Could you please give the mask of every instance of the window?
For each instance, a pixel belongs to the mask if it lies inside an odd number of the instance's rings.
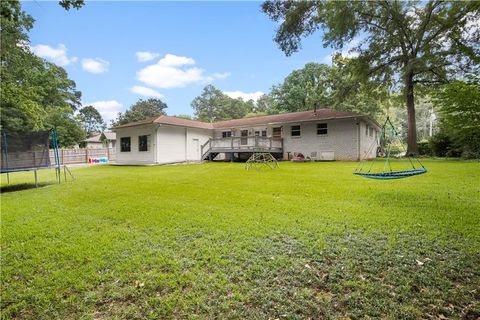
[[[264,137],[268,136],[267,135],[267,131],[266,130],[262,130],[261,132],[261,136]]]
[[[138,137],[138,151],[141,152],[149,151],[150,149],[150,135],[143,135]]]
[[[231,131],[223,131],[222,134],[222,138],[230,138],[232,135]]]
[[[120,142],[121,150],[119,151],[124,152],[130,152],[131,150],[131,138],[129,137],[121,137]]]
[[[260,136],[260,131],[255,131],[254,135],[256,136]]]
[[[327,123],[318,123],[317,126],[317,135],[326,135],[328,132],[328,127]]]
[[[368,136],[369,125],[367,123],[366,128],[365,135]]]
[[[291,126],[291,136],[294,137],[300,137],[301,135],[301,126],[299,125],[293,125],[295,126]]]
[[[272,137],[275,139],[280,139],[281,137],[282,128],[280,127],[275,127],[274,129],[273,127],[272,133]]]
[[[373,137],[373,130],[374,132],[373,127],[369,127],[369,136],[372,137]]]

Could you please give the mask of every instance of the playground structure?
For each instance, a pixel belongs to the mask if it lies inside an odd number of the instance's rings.
[[[259,170],[266,168],[268,168],[273,169],[278,168],[278,163],[276,159],[270,153],[266,152],[256,152],[252,154],[252,156],[246,161],[245,166],[245,170],[250,170],[252,168]]]
[[[353,174],[367,178],[381,180],[388,180],[406,178],[427,173],[427,169],[423,165],[418,158],[413,155],[408,155],[403,145],[398,137],[398,133],[395,129],[388,116],[382,128],[382,134],[380,137],[380,143],[381,147],[380,149],[385,156],[384,166],[382,170],[374,170],[374,166],[377,161],[370,161],[369,165],[365,168],[364,167],[367,162],[365,158],[370,152],[376,142],[372,143],[369,150],[365,153],[365,157],[360,162]],[[408,159],[410,165],[408,169],[396,170],[392,169],[391,154],[391,150],[394,145],[398,146],[404,151],[405,155]]]
[[[38,180],[37,171],[43,169],[49,169],[54,168],[56,175],[56,181],[61,184],[61,173],[62,167],[59,155],[57,138],[57,134],[55,129],[50,130],[21,134],[11,134],[3,133],[1,141],[1,174],[7,174],[7,183],[10,184],[10,173],[22,171],[33,171],[35,179],[35,187],[38,187]],[[63,165],[64,176],[64,180],[67,181],[67,172],[73,181],[74,178],[67,166]],[[50,158],[50,140],[53,149],[54,161],[52,162]]]

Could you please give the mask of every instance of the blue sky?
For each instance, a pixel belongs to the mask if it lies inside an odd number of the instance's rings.
[[[64,67],[82,94],[82,103],[95,105],[107,121],[115,116],[117,111],[123,111],[140,98],[161,97],[168,105],[167,113],[171,115],[182,114],[193,114],[190,104],[206,84],[210,83],[233,96],[252,97],[258,96],[260,92],[268,92],[272,85],[280,83],[291,71],[301,68],[308,62],[327,62],[333,50],[323,48],[320,32],[303,41],[303,49],[287,58],[273,40],[277,25],[260,11],[260,2],[88,2],[79,10],[64,11],[56,2],[22,2],[24,9],[35,18],[36,22],[29,34],[32,50],[39,55]]]

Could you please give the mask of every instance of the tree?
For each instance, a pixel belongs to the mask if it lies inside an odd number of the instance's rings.
[[[147,100],[140,99],[128,109],[125,113],[119,113],[118,116],[117,121],[112,122],[113,125],[118,125],[125,124],[130,122],[143,120],[154,117],[157,117],[161,115],[166,115],[165,109],[168,107],[167,104],[160,99],[155,98],[151,98]]]
[[[191,104],[192,107],[195,111],[195,115],[198,120],[210,122],[231,119],[235,119],[243,117],[249,112],[251,112],[254,105],[253,101],[244,102],[241,98],[233,99],[223,93],[223,92],[212,85],[207,85],[203,90],[201,95],[196,97]]]
[[[192,116],[187,114],[177,114],[179,115],[175,115],[175,117],[183,119],[192,120]]]
[[[441,132],[449,134],[451,139],[459,145],[463,152],[475,154],[478,158],[480,154],[480,80],[478,78],[468,81],[457,81],[443,86],[441,90],[436,93],[435,102],[439,107],[441,120]]]
[[[90,135],[91,133],[105,131],[106,126],[100,113],[92,106],[87,106],[79,110],[78,118],[82,124],[83,129]]]
[[[76,90],[75,82],[69,79],[65,70],[34,55],[28,48],[28,37],[26,32],[32,28],[34,19],[22,10],[19,2],[13,1],[1,1],[0,6],[0,16],[2,29],[0,57],[0,75],[2,84],[0,88],[1,125],[2,131],[17,132],[39,130],[49,127],[45,119],[53,112],[62,112],[66,106],[73,111],[80,105],[81,93]]]
[[[79,9],[85,4],[84,1],[85,0],[60,0],[59,3],[60,7],[61,5],[65,10],[69,10],[71,8]]]
[[[320,29],[325,31],[323,35],[324,46],[330,46],[339,50],[357,37],[361,39],[354,48],[359,55],[356,59],[358,72],[366,77],[374,77],[388,85],[400,80],[403,85],[404,97],[408,115],[408,154],[417,153],[414,90],[417,85],[442,83],[459,72],[470,73],[479,72],[479,50],[480,30],[474,28],[475,22],[480,19],[480,1],[463,2],[430,0],[426,2],[376,1],[363,0],[346,2],[324,1],[265,1],[262,6],[263,11],[273,20],[281,23],[274,40],[288,56],[301,48],[301,37],[310,35]]]
[[[264,94],[258,98],[256,102],[254,111],[257,113],[264,113],[266,114],[272,111],[274,103],[273,99],[270,95]]]
[[[274,107],[281,112],[291,112],[311,110],[314,109],[315,104],[325,106],[329,103],[328,97],[330,89],[330,67],[324,64],[308,63],[301,69],[295,70],[289,74],[281,85],[273,86],[270,95],[275,102]]]
[[[59,147],[71,147],[76,145],[85,139],[86,137],[85,131],[82,129],[81,124],[77,121],[73,115],[73,111],[68,107],[64,107],[60,110],[57,108],[47,108],[47,116],[45,119],[45,128],[56,128],[58,143]]]
[[[315,108],[331,108],[343,111],[351,111],[369,114],[376,118],[382,111],[381,100],[386,98],[387,92],[386,88],[372,81],[360,81],[353,71],[349,59],[343,59],[340,57],[335,57],[333,66],[328,66],[324,64],[311,63],[307,63],[304,68],[292,72],[287,76],[282,84],[273,87],[270,94],[271,104],[271,109],[277,112],[291,112],[311,110]]]

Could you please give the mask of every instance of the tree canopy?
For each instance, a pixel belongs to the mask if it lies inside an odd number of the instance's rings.
[[[86,106],[79,110],[78,115],[79,120],[81,123],[83,128],[89,135],[95,132],[100,132],[106,129],[106,125],[101,115],[95,107],[91,106]]]
[[[344,111],[352,111],[369,114],[376,118],[382,111],[382,102],[387,94],[386,88],[372,81],[360,81],[352,70],[348,59],[343,59],[340,57],[336,57],[332,66],[315,63],[308,63],[301,69],[292,71],[280,85],[273,86],[269,96],[272,100],[270,113],[303,111],[318,108],[331,108]]]
[[[463,2],[430,0],[425,2],[409,1],[370,1],[364,0],[347,2],[335,1],[267,1],[262,4],[263,11],[272,19],[281,23],[274,39],[287,56],[300,49],[302,37],[311,35],[321,28],[324,32],[323,37],[323,44],[339,50],[348,44],[357,43],[354,49],[357,53],[357,72],[365,77],[378,79],[388,86],[400,82],[404,90],[404,100],[407,108],[409,129],[408,134],[408,153],[417,153],[414,91],[415,85],[443,83],[450,78],[458,76],[459,72],[466,73],[474,73],[479,71],[480,51],[480,30],[474,28],[475,21],[480,19],[480,1]]]
[[[155,98],[151,98],[146,100],[140,99],[127,110],[123,113],[119,113],[116,121],[112,121],[112,125],[118,125],[125,124],[130,122],[144,120],[149,118],[156,117],[162,115],[166,115],[165,109],[167,109],[167,104],[160,99]]]
[[[255,106],[254,102],[251,100],[245,102],[240,98],[235,99],[228,96],[220,90],[212,85],[207,85],[203,90],[200,96],[198,96],[192,101],[191,105],[195,112],[195,116],[198,120],[210,122],[231,119],[236,119],[244,117],[247,113],[252,112]]]
[[[0,1],[1,34],[0,69],[1,87],[0,85],[1,131],[20,132],[48,129],[57,122],[51,120],[52,114],[58,113],[60,119],[68,113],[68,118],[74,122],[73,113],[80,105],[81,93],[76,90],[75,82],[69,79],[66,70],[35,55],[29,50],[29,41],[27,33],[33,26],[34,19],[23,11],[19,1]],[[66,126],[64,135],[81,139],[73,143],[74,145],[84,138],[77,133],[77,127]],[[73,141],[69,137],[64,141]]]

